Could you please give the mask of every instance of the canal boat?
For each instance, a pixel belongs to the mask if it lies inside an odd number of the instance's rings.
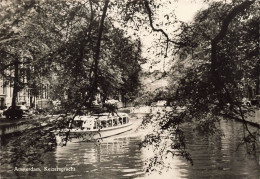
[[[72,123],[69,131],[67,130],[63,133],[69,134],[69,138],[72,139],[79,139],[75,141],[91,141],[116,135],[132,130],[132,124],[133,124],[129,119],[129,118],[128,114],[124,113],[117,113],[112,115],[111,113],[104,113],[100,114],[81,116],[76,116],[73,123]]]

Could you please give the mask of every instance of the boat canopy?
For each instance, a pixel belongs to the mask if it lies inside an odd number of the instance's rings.
[[[100,113],[102,114],[83,116],[76,116],[74,120],[79,120],[83,121],[90,120],[106,121],[111,120],[117,118],[129,117],[128,116],[128,114],[124,113],[119,113],[112,116],[111,114],[107,113]]]
[[[96,116],[77,116],[73,119],[76,121],[79,120],[80,121],[93,120],[97,118]]]
[[[80,116],[76,116],[74,120],[74,125],[77,127],[82,127],[88,130],[96,129],[100,127],[103,128],[111,127],[128,123],[129,122],[128,115],[129,114],[123,113],[119,113],[116,115],[112,115],[108,113],[101,113],[103,114],[94,115]]]

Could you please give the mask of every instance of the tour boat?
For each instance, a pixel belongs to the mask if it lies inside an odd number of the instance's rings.
[[[74,139],[72,138],[76,138],[82,141],[90,141],[105,138],[123,133],[132,130],[132,124],[133,124],[129,119],[128,114],[124,113],[111,114],[109,113],[104,113],[100,114],[84,116],[76,116],[70,130],[69,131],[69,138]]]

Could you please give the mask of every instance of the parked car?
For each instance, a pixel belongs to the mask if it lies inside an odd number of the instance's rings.
[[[117,104],[119,101],[118,100],[110,99],[111,100],[106,100],[105,103],[113,104]]]
[[[37,103],[36,108],[42,110],[47,110],[51,108],[53,108],[53,104],[52,100],[48,99],[39,99],[41,100],[37,100]]]
[[[24,105],[17,105],[18,108],[22,110],[23,110],[24,113],[28,113],[29,111],[29,109]]]
[[[28,116],[30,113],[29,109],[24,105],[17,105],[17,107],[23,111],[23,117],[28,117]]]
[[[242,99],[242,103],[245,107],[246,106],[250,107],[252,105],[250,100],[248,98],[244,98]]]
[[[16,106],[14,107],[10,106],[8,109],[3,112],[3,115],[8,119],[22,118],[24,113],[22,109],[20,109],[20,106]]]

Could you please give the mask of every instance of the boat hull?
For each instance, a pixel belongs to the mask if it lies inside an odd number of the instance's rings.
[[[94,141],[100,139],[106,138],[124,133],[128,131],[132,130],[132,122],[128,122],[130,123],[124,125],[112,127],[110,128],[105,128],[98,130],[89,131],[85,130],[79,130],[81,129],[75,130],[71,130],[69,136],[70,141],[73,142],[90,141]]]

